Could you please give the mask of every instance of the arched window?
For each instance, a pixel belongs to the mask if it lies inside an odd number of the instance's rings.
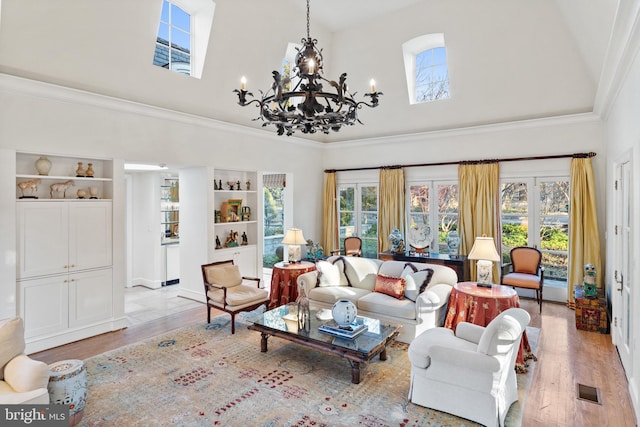
[[[443,33],[422,35],[406,42],[402,45],[410,104],[426,102],[450,98],[450,91],[446,50]]]

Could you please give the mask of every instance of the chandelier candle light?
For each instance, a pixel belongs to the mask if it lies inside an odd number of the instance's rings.
[[[477,286],[484,287],[492,287],[492,272],[493,262],[498,262],[500,258],[497,252],[493,238],[491,237],[481,236],[483,237],[476,237],[474,244],[468,256],[468,259],[473,260],[477,260]]]
[[[363,95],[370,98],[370,102],[354,100],[355,93],[349,93],[346,81],[347,73],[340,74],[338,82],[323,77],[323,61],[322,50],[316,46],[317,40],[310,37],[309,0],[307,0],[307,37],[301,40],[303,47],[297,50],[293,78],[276,71],[272,71],[274,83],[266,93],[260,91],[261,97],[257,98],[246,90],[246,77],[242,77],[240,90],[235,89],[239,99],[239,105],[246,106],[255,103],[261,113],[255,120],[264,120],[263,126],[272,125],[276,127],[278,135],[292,135],[296,130],[309,135],[318,131],[327,134],[331,131],[339,131],[342,126],[363,123],[358,119],[357,112],[364,105],[372,108],[378,106],[378,98],[383,93],[376,91],[374,79],[370,80],[371,92]],[[324,81],[334,90],[326,93],[323,88]],[[296,84],[292,90],[288,90],[292,84]],[[247,102],[247,96],[254,98]]]
[[[306,241],[304,237],[301,229],[296,228],[288,229],[281,243],[288,245],[288,259],[290,263],[295,263],[300,262],[301,258],[301,250],[300,245],[306,245]]]

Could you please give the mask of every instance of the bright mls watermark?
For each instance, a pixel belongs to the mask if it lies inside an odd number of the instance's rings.
[[[69,408],[65,405],[0,405],[0,423],[3,427],[26,426],[66,427],[69,425]]]

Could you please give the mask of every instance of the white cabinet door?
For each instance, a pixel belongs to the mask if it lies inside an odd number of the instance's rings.
[[[112,213],[111,202],[106,201],[98,202],[69,202],[69,264],[72,271],[94,268],[106,267],[112,265]]]
[[[68,288],[67,275],[55,276],[18,282],[20,299],[19,305],[20,309],[20,316],[25,320],[25,339],[54,333],[68,329]]]
[[[235,265],[238,265],[242,276],[249,277],[258,277],[257,275],[256,266],[257,258],[255,245],[250,245],[248,246],[237,246],[239,247],[221,249],[214,251],[214,255],[212,261],[213,262],[223,261],[232,259]]]
[[[112,316],[112,291],[112,268],[69,274],[69,327],[85,326],[91,323],[107,319]]]
[[[69,270],[68,255],[68,227],[67,202],[18,202],[17,231],[18,264],[17,275],[19,279],[55,274],[65,273]]]

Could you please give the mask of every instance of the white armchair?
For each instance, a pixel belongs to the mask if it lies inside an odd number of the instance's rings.
[[[412,366],[409,398],[413,403],[478,422],[488,427],[503,426],[506,415],[512,403],[517,400],[517,384],[515,368],[515,361],[522,335],[530,320],[530,315],[522,308],[510,308],[499,315],[485,327],[464,322],[457,325],[455,335],[451,329],[439,327],[427,330],[416,338],[409,346],[408,355]]]
[[[25,345],[24,338],[24,328],[22,318],[0,319],[0,404],[49,404],[49,396],[47,388],[49,380],[49,368],[47,364],[33,360],[24,354]]]

